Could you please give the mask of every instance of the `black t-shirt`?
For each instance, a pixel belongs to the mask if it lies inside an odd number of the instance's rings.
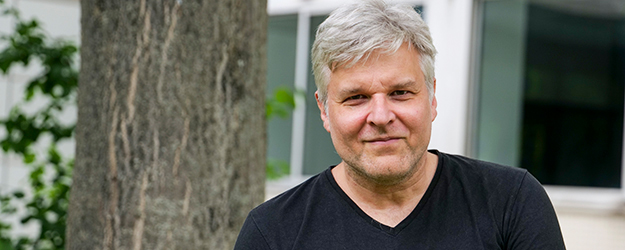
[[[235,250],[254,249],[327,249],[467,249],[471,250],[484,249],[565,249],[558,222],[551,203],[540,183],[524,169],[508,167],[431,150],[440,158],[435,175],[426,192],[415,209],[401,222],[393,228],[380,224],[362,211],[340,188],[333,177],[330,168],[299,185],[260,205],[250,212],[237,240]]]

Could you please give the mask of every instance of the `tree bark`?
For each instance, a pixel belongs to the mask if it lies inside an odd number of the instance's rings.
[[[264,109],[266,62],[266,0],[245,1],[241,0],[82,0],[82,40],[76,135],[76,157],[70,201],[66,249],[232,249],[239,230],[249,210],[263,201],[265,172],[265,113]]]

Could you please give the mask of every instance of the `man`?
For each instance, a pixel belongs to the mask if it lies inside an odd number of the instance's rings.
[[[437,115],[436,106],[434,68],[435,51],[428,28],[418,14],[409,6],[388,5],[380,1],[366,1],[338,9],[319,27],[312,52],[314,72],[318,90],[315,95],[325,128],[330,134],[335,148],[342,162],[252,210],[240,233],[235,249],[565,249],[554,209],[541,185],[527,171],[428,150],[432,122]]]

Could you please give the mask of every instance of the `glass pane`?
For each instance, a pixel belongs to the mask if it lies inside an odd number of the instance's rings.
[[[577,1],[574,6],[563,1],[508,1],[484,2],[484,19],[478,131],[478,158],[526,168],[544,184],[605,187],[620,187],[623,132],[623,118],[625,75],[625,15],[615,12],[610,8],[596,8],[609,5],[608,1],[601,5],[595,1]]]
[[[512,166],[518,166],[518,149],[520,133],[522,98],[522,85],[524,62],[524,53],[526,6],[520,1],[494,1],[485,3],[483,16],[484,20],[482,46],[481,70],[480,74],[478,126],[476,151],[479,159],[490,161]]]
[[[310,62],[308,68],[310,72],[308,79],[306,102],[306,115],[304,156],[303,175],[312,175],[320,172],[326,169],[330,166],[339,164],[341,160],[334,148],[329,134],[324,128],[320,117],[320,113],[314,95],[316,88],[314,77],[312,73],[312,65]],[[311,17],[310,30],[310,49],[314,41],[315,35],[317,28],[327,17],[327,15],[322,16],[315,16]]]
[[[268,30],[267,53],[268,66],[267,71],[267,98],[271,97],[278,88],[287,88],[293,90],[295,69],[295,60],[297,25],[297,15],[288,15],[286,16],[273,16],[269,17]],[[292,123],[292,113],[288,118],[283,118],[275,116],[268,122],[267,132],[268,142],[267,156],[269,160],[278,160],[287,164],[290,162]]]
[[[612,187],[619,187],[623,136],[623,111],[625,56],[625,19],[621,18],[614,19],[599,15],[588,15],[582,12],[577,13],[557,6],[544,6],[530,3],[529,10],[524,96],[521,159],[521,166],[529,170],[546,184]]]

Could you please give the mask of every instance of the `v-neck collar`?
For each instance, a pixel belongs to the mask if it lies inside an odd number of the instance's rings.
[[[422,198],[412,212],[395,227],[391,227],[383,224],[377,221],[365,213],[340,187],[334,178],[331,171],[335,166],[328,168],[324,173],[325,176],[334,190],[340,197],[343,200],[358,214],[367,222],[374,227],[390,235],[394,236],[398,234],[412,222],[417,216],[426,204],[437,185],[443,165],[443,158],[441,153],[437,150],[429,150],[429,152],[436,154],[438,158],[437,168],[434,176]]]

